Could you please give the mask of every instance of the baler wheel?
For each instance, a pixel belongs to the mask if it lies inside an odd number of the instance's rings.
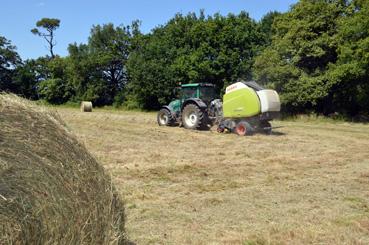
[[[234,130],[236,134],[238,134],[240,136],[252,135],[253,133],[253,129],[249,123],[245,121],[240,121],[236,126]]]
[[[218,134],[219,133],[223,133],[225,130],[226,129],[222,126],[218,126],[217,129]]]

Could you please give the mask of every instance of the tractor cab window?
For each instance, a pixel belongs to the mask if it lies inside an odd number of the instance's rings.
[[[195,87],[187,87],[182,89],[182,99],[195,98],[197,97],[197,88]]]
[[[207,103],[212,101],[213,100],[217,97],[214,87],[206,86],[204,87],[200,87],[200,98]]]

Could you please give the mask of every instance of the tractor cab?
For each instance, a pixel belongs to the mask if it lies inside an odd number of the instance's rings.
[[[181,85],[180,98],[180,99],[182,103],[187,100],[191,98],[196,98],[200,99],[206,103],[207,104],[211,102],[212,100],[216,98],[216,94],[215,87],[213,84],[203,83],[195,83],[193,84],[185,84]]]
[[[169,103],[169,105],[162,107],[158,114],[158,121],[159,125],[165,125],[169,126],[178,124],[182,122],[182,125],[187,128],[204,128],[208,127],[209,121],[208,112],[208,108],[213,100],[217,98],[217,94],[215,89],[215,85],[208,83],[195,83],[191,84],[184,84],[180,87],[176,89],[177,98]]]
[[[195,83],[191,84],[182,84],[181,87],[177,87],[175,91],[176,97],[176,99],[170,102],[169,107],[175,114],[181,113],[180,112],[183,105],[189,102],[194,99],[197,99],[202,101],[207,105],[209,105],[211,101],[215,99],[217,96],[215,89],[215,85],[207,83]]]

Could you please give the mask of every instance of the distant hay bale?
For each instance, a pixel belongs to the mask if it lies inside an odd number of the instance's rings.
[[[88,101],[82,101],[81,103],[80,110],[81,108],[81,112],[92,112],[92,102]]]
[[[0,94],[0,244],[126,244],[124,207],[116,191],[112,185],[110,177],[104,173],[104,169],[96,161],[68,130],[58,116],[13,95]]]

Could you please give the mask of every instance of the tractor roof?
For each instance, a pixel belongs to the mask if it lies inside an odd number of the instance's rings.
[[[215,87],[215,85],[210,83],[193,83],[189,84],[182,84],[181,86],[182,88],[191,87]]]

